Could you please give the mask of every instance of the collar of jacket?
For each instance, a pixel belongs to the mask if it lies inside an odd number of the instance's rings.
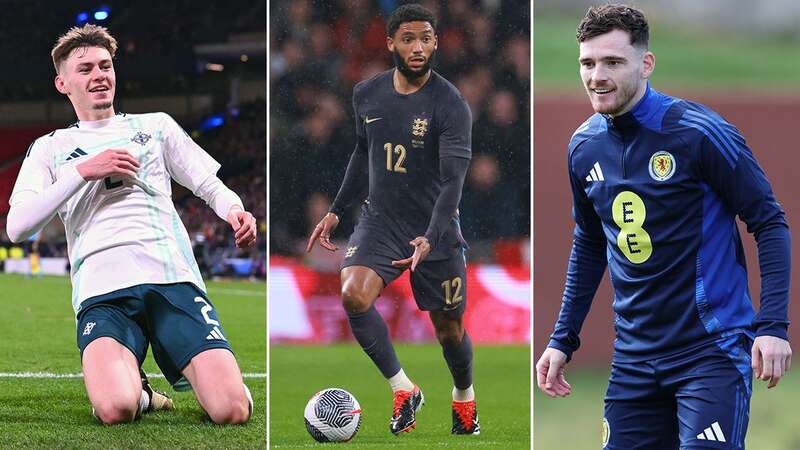
[[[619,116],[613,117],[606,115],[604,116],[607,122],[609,129],[615,129],[624,135],[626,134],[635,133],[638,129],[654,119],[661,109],[664,95],[651,88],[649,80],[646,86],[646,90],[643,96],[631,110]]]

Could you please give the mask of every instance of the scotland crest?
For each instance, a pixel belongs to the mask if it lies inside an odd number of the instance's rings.
[[[676,169],[675,158],[669,153],[665,151],[658,151],[651,156],[649,164],[649,173],[652,178],[657,181],[665,181],[672,177]]]

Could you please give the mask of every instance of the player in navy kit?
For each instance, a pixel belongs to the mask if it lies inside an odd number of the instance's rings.
[[[340,190],[329,212],[318,224],[308,242],[308,251],[318,239],[321,246],[332,251],[338,249],[328,239],[348,207],[368,196],[362,205],[360,218],[347,246],[341,270],[342,300],[355,338],[388,380],[395,395],[390,430],[395,434],[412,430],[416,423],[416,413],[424,402],[422,393],[403,371],[389,337],[387,326],[373,305],[383,288],[410,268],[412,289],[419,309],[428,311],[454,381],[452,412],[454,434],[480,434],[472,380],[472,344],[462,322],[466,299],[465,242],[461,234],[457,210],[464,179],[471,156],[471,113],[464,99],[453,85],[431,69],[431,61],[437,46],[435,17],[420,5],[400,6],[387,21],[387,47],[393,54],[396,67],[356,85],[353,94],[357,141]]]
[[[615,294],[614,301],[616,339],[610,379],[605,401],[604,449],[743,449],[748,421],[752,374],[774,387],[790,367],[791,351],[787,338],[790,260],[789,229],[765,175],[737,129],[705,106],[662,94],[651,88],[648,81],[655,67],[655,57],[648,49],[648,23],[639,9],[614,4],[590,8],[578,28],[580,74],[595,113],[577,130],[569,143],[568,167],[573,195],[575,230],[561,311],[550,342],[536,366],[539,389],[551,396],[566,396],[572,391],[564,376],[564,367],[579,346],[579,333],[607,264]],[[760,311],[754,312],[748,290],[744,254],[734,217],[738,216],[757,240],[762,283]]]

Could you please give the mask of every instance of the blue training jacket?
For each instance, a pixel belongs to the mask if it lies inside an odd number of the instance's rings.
[[[607,264],[614,293],[615,360],[631,362],[663,357],[737,332],[751,336],[770,335],[787,339],[790,266],[790,240],[787,222],[765,175],[736,127],[703,105],[665,95],[647,86],[646,94],[629,113],[613,118],[596,113],[577,129],[570,142],[568,167],[573,195],[574,237],[561,309],[549,346],[562,350],[570,357],[580,344],[579,333]],[[761,309],[755,314],[749,293],[744,253],[735,220],[737,214],[757,240],[762,283]]]

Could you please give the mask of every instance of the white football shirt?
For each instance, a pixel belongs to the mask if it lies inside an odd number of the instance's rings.
[[[13,208],[15,197],[39,193],[62,178],[76,177],[75,166],[107,149],[125,149],[139,161],[140,168],[135,179],[124,177],[107,177],[102,180],[85,182],[80,178],[81,187],[57,210],[65,226],[73,286],[72,302],[76,315],[85,299],[135,285],[150,283],[160,284],[190,281],[202,290],[206,290],[193,254],[189,238],[171,199],[171,179],[198,194],[198,188],[218,171],[220,164],[194,142],[170,116],[164,113],[136,114],[119,114],[109,119],[91,122],[81,122],[38,138],[29,149],[14,188],[10,202]]]

